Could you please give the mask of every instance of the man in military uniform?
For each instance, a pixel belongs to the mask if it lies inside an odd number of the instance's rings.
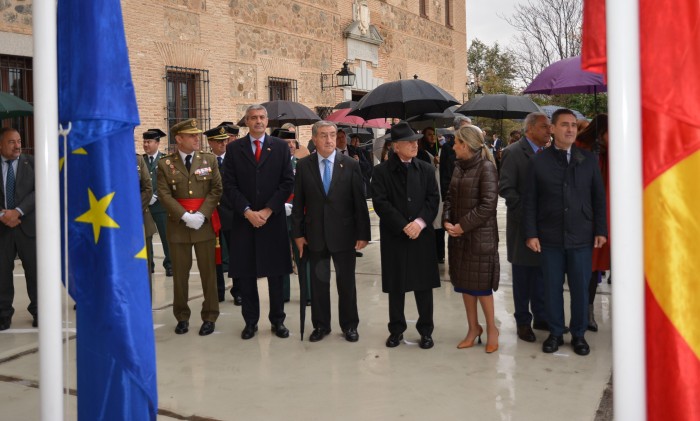
[[[204,298],[201,314],[203,322],[199,332],[200,336],[209,335],[214,331],[219,312],[216,284],[216,270],[215,257],[216,231],[219,227],[218,215],[215,211],[222,193],[222,183],[216,158],[214,154],[199,151],[200,147],[200,130],[195,119],[189,119],[175,125],[170,129],[176,140],[177,150],[173,153],[162,158],[158,164],[158,196],[168,215],[166,228],[168,241],[173,263],[174,289],[173,311],[178,322],[175,331],[176,335],[188,332],[190,309],[188,305],[188,284],[189,274],[192,264],[192,247],[194,247],[201,279]]]
[[[143,216],[145,237],[146,239],[147,259],[149,267],[153,267],[153,258],[152,237],[157,231],[155,223],[149,210],[149,203],[153,195],[153,192],[151,180],[148,169],[143,156],[136,154],[137,168],[139,179]],[[152,297],[153,274],[149,271],[149,276],[151,296]]]
[[[165,154],[159,151],[160,138],[167,135],[159,129],[148,129],[143,135],[143,146],[144,152],[143,157],[151,179],[153,194],[149,201],[149,209],[157,228],[162,244],[164,255],[163,266],[168,277],[172,276],[172,267],[167,239],[166,228],[166,215],[165,210],[158,199],[157,190],[157,172],[158,162]],[[147,238],[148,247],[152,250],[152,237]],[[152,259],[149,261],[151,273],[154,269],[154,263]]]

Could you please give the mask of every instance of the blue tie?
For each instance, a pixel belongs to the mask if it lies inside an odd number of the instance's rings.
[[[219,155],[217,158],[218,166],[221,167],[222,165],[223,160]]]
[[[15,174],[13,169],[12,164],[15,160],[6,160],[8,167],[6,181],[6,189],[5,187],[6,197],[7,209],[15,209]]]
[[[331,165],[329,160],[325,158],[321,161],[324,163],[324,169],[323,180],[322,180],[325,193],[327,194],[329,190],[331,181]]]

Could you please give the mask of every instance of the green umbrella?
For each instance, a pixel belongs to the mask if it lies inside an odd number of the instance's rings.
[[[33,109],[32,105],[21,99],[9,93],[4,92],[0,92],[0,119],[4,119],[32,115],[33,113]]]

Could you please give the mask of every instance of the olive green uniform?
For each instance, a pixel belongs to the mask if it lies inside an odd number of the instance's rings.
[[[197,151],[193,152],[191,167],[189,173],[178,151],[162,158],[158,162],[157,186],[159,200],[167,212],[167,220],[166,229],[173,269],[174,289],[173,311],[177,321],[188,321],[191,313],[188,303],[188,284],[189,274],[192,264],[192,247],[194,247],[201,279],[204,298],[201,314],[202,321],[215,322],[219,314],[216,278],[215,249],[216,239],[211,220],[212,213],[216,208],[223,191],[221,178],[215,155]],[[205,199],[198,210],[207,218],[203,224],[197,231],[187,227],[181,219],[186,211],[177,199],[198,199]]]
[[[148,269],[150,283],[151,297],[152,295],[152,291],[153,275],[150,269],[153,263],[153,258],[152,237],[157,230],[155,223],[149,210],[149,203],[153,193],[151,179],[145,160],[141,155],[137,154],[136,156],[137,164],[137,169],[139,176],[140,189],[143,214],[144,227],[146,242]]]

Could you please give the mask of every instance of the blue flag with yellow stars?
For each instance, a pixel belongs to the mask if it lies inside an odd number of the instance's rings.
[[[58,0],[58,59],[59,115],[61,126],[69,130],[66,150],[61,137],[61,182],[66,202],[62,204],[63,220],[67,220],[67,266],[64,270],[64,280],[77,305],[77,344],[78,420],[155,420],[157,412],[157,392],[155,347],[143,222],[133,132],[139,121],[136,99],[132,82],[119,0],[82,1],[78,0]]]

